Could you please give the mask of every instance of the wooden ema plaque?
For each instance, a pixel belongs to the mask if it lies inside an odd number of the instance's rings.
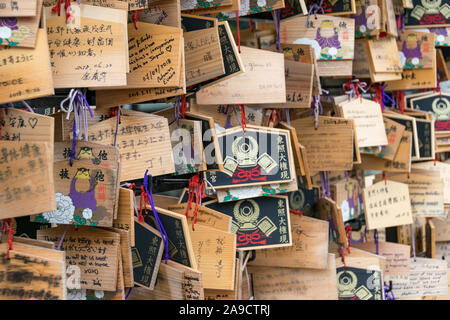
[[[354,33],[355,19],[337,17],[324,15],[317,15],[317,19],[309,19],[309,26],[306,26],[307,16],[298,16],[281,21],[280,32],[281,42],[291,44],[312,44],[319,53],[319,60],[349,60],[353,59],[354,43]]]
[[[10,256],[7,258],[6,250],[8,246],[6,242],[0,245],[0,272],[2,275],[0,282],[0,300],[66,300],[66,273],[64,252],[58,252],[55,250],[41,250],[39,247],[29,246],[29,248],[22,251],[18,248],[9,252]]]
[[[233,217],[231,231],[237,235],[236,240],[237,244],[236,247],[241,250],[250,250],[288,246],[292,246],[292,241],[288,201],[286,196],[266,196],[231,202],[221,203],[215,202],[202,204],[205,206]]]
[[[384,294],[383,285],[384,279],[383,270],[385,263],[385,258],[356,248],[352,248],[350,253],[345,253],[345,257],[346,267],[344,268],[341,256],[337,255],[336,260],[337,285],[339,300],[384,300]]]
[[[195,85],[225,74],[225,69],[222,54],[221,44],[219,38],[218,27],[213,28],[208,28],[194,31],[186,32],[183,35],[185,43],[184,42],[184,47],[186,59],[186,86]]]
[[[184,81],[181,77],[182,73],[182,38],[182,33],[181,29],[173,27],[163,26],[147,23],[139,22],[136,29],[133,23],[128,24],[128,34],[129,38],[128,43],[130,71],[127,75],[127,88],[151,88],[174,87],[181,87]]]
[[[80,31],[76,32],[75,29],[70,29],[66,26],[65,15],[59,16],[52,12],[52,7],[44,7],[44,15],[48,36],[48,45],[52,66],[54,87],[59,88],[116,86],[126,85],[126,73],[128,69],[128,53],[126,42],[123,40],[127,38],[126,22],[127,16],[127,11],[80,4]]]
[[[220,151],[223,157],[224,171],[205,172],[205,178],[211,183],[214,188],[223,189],[229,187],[266,185],[264,184],[286,183],[292,181],[295,175],[295,171],[291,144],[290,135],[286,130],[281,129],[265,128],[253,126],[248,126],[244,134],[241,127],[237,127],[223,131],[217,135]]]
[[[353,163],[354,141],[353,120],[349,119],[338,118],[319,116],[318,128],[315,130],[314,117],[310,117],[291,121],[291,126],[296,129],[299,142],[306,148],[308,166],[311,171],[322,171],[351,170]]]
[[[248,263],[249,266],[286,267],[289,268],[326,269],[328,265],[328,252],[329,222],[316,219],[305,216],[301,216],[290,213],[292,240],[293,246],[279,248],[260,250],[256,253],[255,259]]]
[[[255,299],[262,300],[277,300],[281,299],[298,300],[338,300],[336,274],[335,254],[327,254],[327,267],[323,269],[289,268],[249,266],[249,271],[252,275]]]
[[[379,104],[370,100],[356,98],[349,102],[340,105],[339,109],[340,109],[343,117],[349,119],[353,119],[355,124],[356,131],[358,139],[358,147],[382,146],[387,145],[387,137],[385,132],[385,128],[382,115],[382,111]]]
[[[78,225],[95,226],[112,226],[117,195],[116,191],[117,185],[117,170],[111,168],[101,167],[94,165],[89,161],[82,160],[80,161],[75,160],[71,167],[68,161],[58,161],[53,163],[53,177],[57,207],[55,211],[45,211],[31,220],[37,222]]]
[[[207,289],[212,289],[233,290],[234,286],[235,270],[236,238],[235,234],[208,227],[201,225],[195,225],[194,230],[189,228],[192,244],[198,269],[202,273],[203,287]]]
[[[36,43],[36,37],[38,30],[41,16],[42,4],[42,0],[36,0],[37,5],[35,11],[35,15],[25,17],[16,15],[12,17],[8,18],[0,13],[3,28],[7,27],[6,28],[7,32],[0,36],[0,45],[8,46],[29,47],[34,48]],[[31,3],[33,1],[28,1]],[[1,1],[0,4],[1,7]]]
[[[368,242],[353,244],[351,245],[359,249],[373,253],[379,252],[379,256],[380,255],[386,258],[386,262],[385,267],[383,271],[385,281],[389,281],[391,276],[408,276],[410,271],[410,246],[405,245],[391,242],[379,241],[377,246],[373,240],[372,242]]]
[[[135,225],[134,227],[135,231],[135,246],[132,247],[132,259],[134,280],[134,284],[147,289],[152,290],[154,289],[155,283],[163,253],[163,246],[164,246],[162,238],[159,232],[147,224],[139,222],[137,217],[134,219]]]
[[[46,211],[56,210],[54,184],[52,174],[53,170],[51,160],[50,151],[46,142],[0,141],[0,150],[2,150],[2,156],[0,159],[0,171],[2,175],[0,182],[0,218],[3,219],[23,216]]]
[[[406,282],[401,281],[393,282],[393,293],[396,299],[400,298],[419,297],[427,296],[446,295],[448,294],[447,262],[445,260],[422,258],[419,257],[415,258],[411,258],[409,280]]]
[[[38,0],[0,0],[0,17],[21,17],[23,16],[28,17],[36,15],[36,11]]]
[[[120,234],[104,230],[98,228],[92,229],[91,227],[79,226],[59,226],[59,227],[36,231],[38,240],[51,241],[58,245],[66,227],[67,229],[61,247],[66,253],[66,263],[69,265],[74,265],[79,267],[81,272],[81,289],[89,289],[111,291],[116,291],[117,287],[117,275],[119,259],[118,258],[120,242]]]
[[[434,123],[435,130],[439,132],[444,131],[450,131],[450,94],[444,93],[441,94],[437,93],[411,99],[412,108],[422,111],[426,112],[431,113]]]
[[[120,188],[119,193],[119,199],[117,217],[113,221],[113,227],[130,231],[130,245],[133,246],[135,245],[134,219],[135,214],[134,199],[133,190],[124,188]]]
[[[224,80],[219,83],[201,89],[196,93],[197,104],[249,104],[272,103],[286,103],[286,89],[284,71],[284,58],[282,54],[246,47],[241,47],[241,56],[246,72],[235,76],[231,79]],[[266,76],[271,73],[271,77]]]
[[[190,226],[188,226],[186,217],[187,216],[157,207],[155,207],[161,222],[166,232],[168,240],[168,250],[170,259],[176,262],[191,268],[197,269],[197,265],[191,240],[189,230]],[[145,210],[149,212],[144,216],[145,222],[156,230],[158,227],[152,211],[151,206],[147,205]]]
[[[101,144],[114,145],[115,134],[117,130],[117,137],[116,144],[120,151],[121,165],[121,170],[120,181],[124,181],[142,178],[146,169],[148,169],[150,174],[154,176],[171,173],[175,171],[167,119],[162,117],[154,116],[139,117],[133,116],[121,116],[121,122],[116,130],[117,116],[88,127],[89,141]]]
[[[0,46],[0,68],[2,76],[0,84],[0,104],[17,101],[36,98],[54,94],[53,81],[51,71],[46,29],[38,29],[36,39],[36,45],[34,49],[9,46]]]
[[[53,162],[53,153],[52,151],[54,147],[54,119],[48,116],[13,108],[9,108],[0,110],[0,118],[1,140],[18,141],[41,142],[47,142],[50,152],[51,160],[49,161]]]
[[[408,185],[403,183],[388,180],[378,182],[364,189],[363,195],[364,203],[364,212],[367,225],[369,230],[394,226],[411,224],[413,223],[411,206],[411,202],[408,189]]]
[[[197,207],[196,225],[198,224],[219,230],[229,232],[231,228],[231,224],[232,218],[229,216],[201,205]],[[187,210],[187,203],[181,203],[176,205],[169,205],[168,210],[181,214],[185,214]],[[195,207],[196,207],[195,203],[192,203],[188,213],[189,217],[187,217],[189,224],[191,224],[193,219]]]
[[[450,3],[448,0],[440,1],[429,1],[411,0],[412,4],[412,7],[405,10],[405,28],[444,27],[450,25]]]

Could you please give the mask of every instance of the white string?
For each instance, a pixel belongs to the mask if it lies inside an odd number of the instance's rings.
[[[83,138],[82,130],[84,134],[84,140],[88,142],[88,127],[87,116],[89,108],[81,91],[77,89],[71,89],[69,95],[65,99],[61,101],[60,105],[60,109],[67,114],[66,116],[66,120],[70,120],[70,115],[73,111],[74,116],[75,126],[75,136],[79,139]],[[67,109],[63,106],[67,100],[69,103]]]
[[[23,100],[22,102],[21,100],[22,103],[28,110],[29,111],[32,113],[36,113],[35,112],[27,102]]]

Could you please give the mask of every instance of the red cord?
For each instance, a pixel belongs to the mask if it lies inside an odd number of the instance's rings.
[[[245,132],[246,126],[246,122],[245,107],[242,105],[237,105],[241,107],[241,122],[243,130],[244,134]]]
[[[350,252],[351,237],[350,232],[352,231],[352,227],[351,225],[347,225],[345,228],[346,236],[348,244],[347,251],[349,254]]]
[[[344,270],[346,270],[345,254],[343,248],[343,246],[339,246],[341,247],[339,248],[342,261],[344,266]]]
[[[138,15],[138,11],[142,12],[145,10],[143,9],[138,9],[140,10],[135,10],[134,14],[133,15],[133,20],[134,26],[137,31],[138,27],[137,29]]]
[[[239,53],[241,53],[240,46],[240,36],[239,19],[239,11],[237,10],[235,11],[236,17],[237,32],[238,48]]]
[[[6,224],[8,224],[8,241],[7,256],[8,260],[10,257],[10,250],[12,250],[12,237],[14,233],[15,235],[15,231],[12,230],[12,218],[8,218],[3,221],[3,232],[6,232],[7,229]]]
[[[385,185],[387,185],[386,174],[383,170],[382,175],[384,182],[385,180]]]
[[[185,94],[181,96],[181,111],[182,119],[185,119],[185,113],[187,109],[186,96]]]
[[[148,199],[147,201],[147,196],[145,191],[144,186],[141,186],[141,190],[140,205],[139,215],[138,219],[140,223],[144,222],[143,212],[143,208],[145,211],[146,206]],[[144,208],[143,205],[143,200],[144,202]]]
[[[303,216],[303,212],[293,209],[290,209],[290,213],[295,214],[301,216]]]
[[[56,13],[57,11],[59,17],[60,15],[60,11],[62,3],[62,0],[58,0],[58,2],[52,9],[52,11]]]

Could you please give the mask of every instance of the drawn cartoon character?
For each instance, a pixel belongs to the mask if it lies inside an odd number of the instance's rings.
[[[99,164],[101,163],[100,159],[94,156],[93,152],[92,147],[80,147],[80,150],[77,156],[78,160],[92,160],[94,164],[98,165]]]
[[[90,177],[90,170],[85,168],[78,168],[76,173],[71,182],[70,191],[68,195],[72,200],[73,204],[75,207],[75,211],[81,208],[89,208],[94,211],[97,210],[97,202],[95,196],[95,188],[98,182]],[[77,191],[81,189],[83,191]]]
[[[337,283],[339,300],[368,300],[374,296],[366,286],[362,285],[357,288],[358,280],[357,275],[353,271],[346,269],[347,270],[340,271],[337,275]]]
[[[418,20],[420,24],[424,25],[437,24],[445,24],[447,19],[450,17],[450,6],[446,3],[442,4],[443,0],[421,0],[421,5],[416,5],[411,13],[411,17],[412,17]]]
[[[323,20],[317,30],[315,39],[319,44],[321,48],[321,55],[327,59],[331,59],[338,56],[338,51],[342,48],[339,39],[337,28],[334,26],[333,21],[329,20]]]
[[[380,28],[380,22],[381,12],[379,6],[375,5],[371,5],[367,6],[363,5],[360,1],[356,1],[356,15],[350,16],[355,19],[355,31],[356,37],[370,36],[370,33],[372,30]]]
[[[232,144],[232,152],[233,156],[226,156],[224,163],[224,172],[231,177],[245,178],[246,179],[265,181],[267,177],[261,177],[261,169],[263,169],[267,174],[277,167],[277,163],[269,154],[265,153],[258,157],[259,148],[257,140],[251,136],[247,135],[245,136],[237,137]],[[249,171],[241,168],[254,168]]]
[[[237,201],[233,209],[232,232],[237,234],[237,246],[242,246],[250,244],[267,244],[267,238],[278,228],[267,215],[260,219],[260,208],[257,202],[251,199]]]
[[[405,59],[401,59],[403,66],[405,69],[411,69],[420,67],[419,64],[423,57],[421,49],[421,42],[417,39],[417,35],[413,33],[408,35],[407,37],[403,42],[402,49],[401,51]]]

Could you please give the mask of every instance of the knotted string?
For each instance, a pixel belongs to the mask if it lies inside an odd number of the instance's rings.
[[[71,89],[70,93],[65,99],[61,101],[60,105],[60,109],[67,114],[66,120],[69,120],[71,114],[73,111],[74,117],[76,137],[80,140],[82,137],[82,126],[83,128],[85,141],[88,141],[88,132],[87,115],[87,111],[89,111],[90,116],[94,117],[91,109],[85,97],[79,89]],[[63,106],[66,101],[70,101],[67,109]]]
[[[149,201],[156,221],[160,232],[162,237],[163,237],[165,249],[165,262],[167,265],[167,260],[169,259],[168,246],[168,238],[166,232],[164,228],[154,205],[153,197],[151,187],[149,191],[148,186],[148,168],[145,173],[144,179],[144,183],[143,183],[146,193],[148,200]]]
[[[72,145],[72,149],[70,153],[69,164],[72,166],[74,158],[76,161],[77,159],[75,156],[76,138],[81,139],[83,135],[82,132],[82,126],[83,128],[85,141],[88,141],[88,130],[87,115],[87,111],[89,111],[90,116],[93,117],[92,111],[85,97],[80,90],[76,89],[71,89],[70,93],[65,99],[61,101],[60,105],[60,109],[67,114],[66,119],[68,121],[72,112],[73,112],[74,117],[72,129],[73,133]],[[70,101],[67,109],[63,106],[66,101]]]
[[[354,96],[360,97],[361,101],[363,99],[360,95],[359,90],[360,90],[364,93],[368,92],[367,91],[367,83],[365,82],[360,82],[359,79],[355,79],[354,80],[352,76],[351,79],[347,82],[343,84],[343,87],[345,94],[349,95],[349,99],[352,100]]]
[[[323,0],[321,0],[319,4],[315,3],[309,6],[309,9],[306,22],[306,26],[308,29],[309,25],[309,19],[311,14],[314,14],[315,19],[317,19],[317,14],[320,10],[322,14],[326,14],[324,13],[323,4]]]

